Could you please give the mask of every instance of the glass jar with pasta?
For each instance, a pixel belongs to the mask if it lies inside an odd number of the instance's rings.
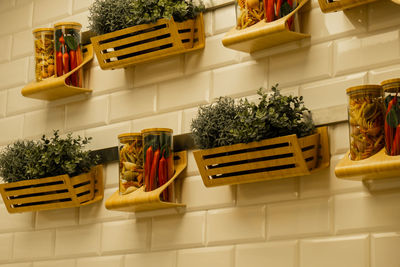
[[[119,151],[119,190],[120,194],[127,194],[131,192],[135,191],[142,186],[144,181],[143,176],[143,150],[142,135],[139,133],[126,133],[118,135],[119,143],[118,149]]]
[[[34,30],[33,31],[34,38],[35,58],[35,73],[36,81],[39,82],[54,75],[54,69],[55,71],[54,62],[54,43],[53,39],[54,29],[52,28],[39,28]]]
[[[368,158],[381,150],[384,146],[384,134],[383,97],[383,91],[381,85],[364,85],[352,87],[347,89],[347,94],[349,97],[348,112],[349,120],[350,154],[351,160],[360,160]]]

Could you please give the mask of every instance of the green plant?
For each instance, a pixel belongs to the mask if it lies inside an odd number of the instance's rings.
[[[194,18],[201,12],[205,10],[204,4],[201,1],[199,4],[195,4],[192,0],[95,0],[93,4],[89,9],[90,13],[89,18],[90,29],[97,34],[103,34],[126,28],[137,25],[156,22],[158,19],[165,18],[169,19],[172,17],[179,22]]]
[[[91,157],[90,151],[82,151],[83,147],[90,142],[91,138],[74,137],[69,133],[66,138],[60,138],[58,131],[54,131],[54,136],[50,138],[43,136],[39,141],[18,141],[4,148],[0,155],[0,175],[5,182],[14,182],[22,180],[34,179],[65,174],[72,176],[88,172],[92,166],[96,165],[98,161],[98,157]]]
[[[234,142],[234,138],[231,132],[232,127],[235,123],[235,118],[239,111],[239,106],[235,104],[234,100],[228,97],[220,97],[216,102],[209,105],[199,107],[197,118],[192,120],[191,127],[192,135],[196,145],[200,148],[204,149],[228,145],[232,144]]]
[[[233,99],[227,97],[223,97],[211,105],[200,107],[197,116],[192,122],[191,128],[195,143],[199,148],[204,149],[239,143],[246,143],[286,135],[295,134],[299,137],[307,136],[315,131],[315,127],[312,120],[310,111],[304,106],[303,97],[281,95],[276,85],[272,87],[272,94],[268,94],[263,88],[258,89],[259,100],[259,104],[251,103],[246,99],[240,100],[236,105]]]

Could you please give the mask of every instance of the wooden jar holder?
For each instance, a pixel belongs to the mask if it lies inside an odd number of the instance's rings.
[[[182,171],[186,168],[187,164],[187,151],[183,151],[179,152],[174,152],[174,158],[175,172],[172,178],[166,183],[153,191],[147,192],[144,191],[144,186],[143,186],[135,191],[124,195],[120,195],[118,190],[106,200],[105,205],[107,209],[112,210],[124,211],[129,212],[133,212],[151,210],[168,208],[185,207],[185,204],[161,201],[160,196],[164,190],[166,190],[168,186],[172,184]]]
[[[400,156],[388,156],[385,151],[385,147],[377,153],[366,159],[362,160],[355,161],[351,160],[349,155],[350,153],[348,151],[341,161],[336,165],[335,170],[335,175],[339,178],[345,179],[362,181],[380,179],[389,178],[393,177],[400,176]]]
[[[317,128],[317,133],[303,138],[297,138],[296,135],[291,135],[263,140],[259,142],[254,142],[246,144],[238,144],[210,149],[200,150],[194,152],[194,156],[205,186],[210,187],[225,185],[239,184],[298,176],[307,175],[329,166],[330,156],[327,127]]]
[[[141,63],[163,58],[204,48],[205,42],[203,15],[201,14],[194,20],[190,20],[179,23],[174,22],[174,20],[162,19],[153,24],[147,24],[139,25],[110,33],[93,37],[91,39],[100,67],[105,70],[109,69],[122,68]]]
[[[67,85],[65,81],[67,78],[80,69],[90,61],[93,59],[93,45],[87,45],[82,48],[83,54],[83,61],[78,67],[66,74],[62,76],[58,77],[53,76],[39,82],[32,82],[26,86],[22,89],[21,94],[26,97],[50,101],[71,96],[84,93],[90,93],[93,91],[90,89],[83,88]]]
[[[327,13],[339,11],[352,8],[355,7],[373,2],[377,1],[375,0],[344,0],[329,2],[326,0],[318,0],[319,2],[320,8],[323,13]]]
[[[309,0],[300,0],[298,6],[288,15],[272,22],[267,22],[263,20],[247,28],[240,30],[233,28],[226,34],[222,40],[223,45],[228,48],[250,53],[263,49],[298,40],[309,37],[311,35],[292,31],[288,28],[287,23],[288,19],[295,15]]]
[[[0,184],[0,191],[5,205],[9,213],[27,212],[45,210],[55,209],[76,207],[88,205],[103,199],[104,192],[103,183],[103,169],[101,165],[92,168],[90,172],[71,177],[67,175],[63,175],[45,178],[35,179],[10,183]]]

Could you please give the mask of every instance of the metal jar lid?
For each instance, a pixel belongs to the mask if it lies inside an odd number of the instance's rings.
[[[400,78],[395,78],[397,79],[392,79],[386,80],[382,82],[381,83],[381,84],[383,88],[384,92],[393,93],[395,93],[399,91],[400,87]]]

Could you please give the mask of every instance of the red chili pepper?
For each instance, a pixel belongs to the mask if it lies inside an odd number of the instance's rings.
[[[400,126],[399,124],[396,128],[396,133],[393,142],[391,153],[392,156],[399,155],[400,153]]]
[[[397,103],[397,93],[392,100],[388,103],[388,107],[386,111],[385,120],[385,126],[384,124],[385,130],[385,136],[386,148],[388,155],[391,155],[391,148],[393,140],[393,130],[395,130],[391,127],[389,125],[387,121],[388,119],[388,115],[392,107],[395,102]]]
[[[63,73],[66,74],[70,71],[69,61],[69,57],[66,46],[64,49],[63,58]],[[66,77],[66,84],[70,85],[71,84],[69,76],[67,79]]]
[[[267,5],[265,7],[265,17],[267,22],[272,22],[274,19],[274,0],[267,0]]]
[[[282,3],[282,0],[277,0],[276,9],[276,15],[275,13],[276,18],[280,18],[281,17],[280,15],[280,11]]]
[[[75,69],[77,66],[77,62],[76,51],[72,50],[71,49],[69,53],[70,59],[70,63],[71,71]],[[75,72],[71,74],[70,79],[71,77],[71,84],[74,86],[78,86],[78,74],[75,70]]]
[[[77,65],[78,66],[82,65],[83,60],[82,56],[83,57],[80,45],[78,45],[78,47],[76,51]],[[78,76],[78,87],[82,87],[82,69],[80,69],[77,74]]]
[[[157,188],[157,171],[159,160],[160,153],[160,149],[157,149],[154,154],[153,161],[151,166],[151,170],[149,179],[150,185],[150,189],[153,190]]]
[[[145,171],[145,179],[144,183],[145,187],[145,191],[151,191],[150,186],[150,179],[151,166],[153,159],[153,153],[152,146],[149,146],[146,152],[146,159],[144,173]]]
[[[59,77],[63,75],[63,56],[61,50],[61,49],[60,47],[60,51],[57,52],[56,59],[57,77]]]
[[[159,162],[158,176],[159,180],[159,186],[160,186],[164,185],[167,181],[167,175],[168,177],[167,168],[167,162],[164,156],[165,155],[163,155]],[[167,188],[163,191],[162,195],[162,199],[165,201],[169,200],[168,199],[168,188]]]

